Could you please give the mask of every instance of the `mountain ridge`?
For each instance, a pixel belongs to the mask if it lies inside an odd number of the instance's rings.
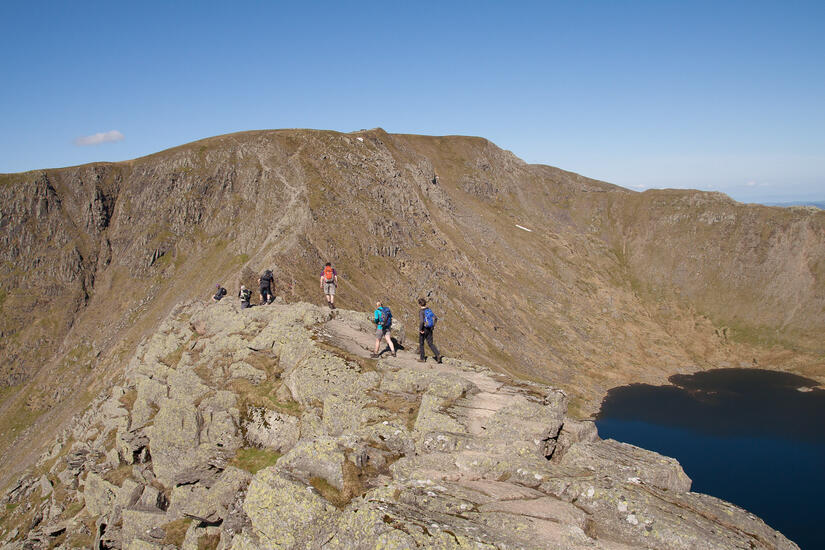
[[[823,381],[822,343],[825,218],[822,213],[743,205],[720,195],[680,190],[635,192],[552,167],[527,164],[483,138],[392,135],[378,129],[353,133],[295,130],[256,131],[209,138],[133,160],[0,176],[2,320],[0,448],[24,444],[19,434],[78,409],[124,368],[121,363],[181,299],[206,298],[217,281],[233,291],[241,281],[254,288],[256,274],[269,266],[276,270],[276,293],[289,300],[319,300],[316,271],[329,259],[340,270],[339,302],[346,307],[367,310],[378,298],[390,301],[400,325],[413,330],[416,298],[425,294],[440,315],[439,342],[446,354],[494,365],[512,374],[569,389],[573,414],[589,415],[608,388],[635,381],[663,383],[669,375],[722,366],[753,365],[788,370]],[[13,461],[10,453],[0,467],[5,473]]]

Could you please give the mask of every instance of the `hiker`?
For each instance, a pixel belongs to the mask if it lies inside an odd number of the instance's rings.
[[[238,295],[241,301],[241,309],[245,309],[251,307],[250,302],[252,292],[243,285],[241,285],[240,290]]]
[[[374,350],[370,358],[379,358],[378,352],[380,344],[382,338],[384,338],[388,344],[392,356],[395,357],[396,353],[391,337],[392,314],[389,307],[382,307],[382,302],[376,302],[376,309],[373,316],[373,323],[377,325],[376,334],[376,340]]]
[[[212,297],[213,301],[217,302],[221,300],[223,297],[227,295],[227,290],[220,285],[221,284],[216,284],[216,288],[217,290],[214,296]]]
[[[426,341],[433,353],[437,363],[442,363],[442,357],[439,352],[433,341],[433,331],[438,319],[431,309],[426,306],[426,301],[423,297],[418,299],[419,311],[419,357],[418,362],[426,362],[424,347],[424,342]]]
[[[338,280],[337,271],[332,266],[330,262],[327,262],[324,267],[320,277],[320,285],[322,292],[324,292],[328,305],[329,309],[335,309],[334,298]]]
[[[272,286],[274,285],[274,279],[273,272],[269,269],[267,269],[258,280],[260,288],[260,296],[261,304],[271,304],[274,298],[272,290]]]

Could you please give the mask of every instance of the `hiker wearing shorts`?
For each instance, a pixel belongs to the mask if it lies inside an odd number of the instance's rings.
[[[267,269],[258,280],[260,288],[260,294],[261,304],[271,304],[274,298],[272,291],[272,287],[274,284],[274,277],[271,270]]]
[[[380,344],[382,338],[384,338],[388,344],[392,356],[395,357],[396,353],[391,337],[391,331],[392,315],[390,309],[382,306],[382,302],[376,302],[376,309],[373,315],[373,321],[376,326],[376,338],[374,350],[370,358],[379,358],[378,352]]]
[[[330,262],[327,262],[322,271],[320,278],[320,286],[322,291],[325,295],[329,309],[335,309],[334,298],[338,280],[337,271],[332,266]]]
[[[435,325],[438,319],[429,307],[426,306],[426,301],[423,297],[418,300],[419,308],[419,357],[418,362],[426,362],[424,347],[425,340],[434,354],[434,358],[437,363],[442,363],[442,357],[433,341],[433,333]]]

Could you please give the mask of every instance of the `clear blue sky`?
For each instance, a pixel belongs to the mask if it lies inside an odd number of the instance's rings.
[[[125,160],[212,135],[251,129],[299,127],[349,131],[380,126],[389,132],[480,135],[530,162],[549,164],[631,188],[682,187],[721,190],[742,201],[825,200],[825,1],[604,1],[534,2],[462,1],[372,2],[320,1],[308,2],[3,2],[0,6],[0,173],[107,160]],[[79,146],[81,138],[114,131],[121,140]]]

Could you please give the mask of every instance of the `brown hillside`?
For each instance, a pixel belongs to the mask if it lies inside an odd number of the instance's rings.
[[[439,315],[438,343],[447,353],[565,388],[573,398],[573,412],[592,413],[607,388],[631,382],[659,382],[671,374],[742,363],[791,370],[825,381],[823,332],[825,317],[825,211],[741,205],[720,194],[672,190],[637,193],[551,167],[530,165],[482,138],[391,135],[379,129],[350,134],[299,130],[246,132],[207,139],[123,163],[105,163],[0,176],[1,247],[0,442],[4,473],[46,434],[122,371],[122,361],[178,301],[208,297],[218,281],[234,295],[241,277],[274,268],[278,295],[320,303],[317,279],[323,261],[332,260],[340,274],[339,304],[350,309],[369,310],[376,299],[385,299],[408,334],[415,334],[415,297],[426,295]],[[17,439],[16,453],[6,452]]]

